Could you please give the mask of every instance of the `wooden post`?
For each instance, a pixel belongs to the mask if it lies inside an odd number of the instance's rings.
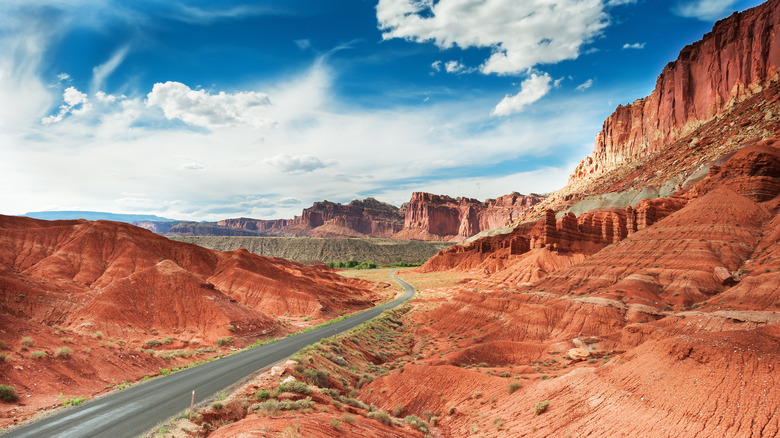
[[[193,408],[194,406],[194,396],[195,392],[193,389],[192,393],[191,404],[189,412],[189,416],[188,419],[191,420]]]

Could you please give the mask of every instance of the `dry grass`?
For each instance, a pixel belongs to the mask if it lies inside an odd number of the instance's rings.
[[[406,268],[398,270],[397,276],[411,284],[421,293],[427,289],[452,287],[462,280],[473,277],[464,273],[451,272],[418,273]],[[380,268],[382,269],[360,270],[350,269],[339,271],[339,274],[345,277],[358,278],[373,282],[386,282],[394,284],[394,290],[402,291],[402,288],[390,279],[389,275],[395,268]]]
[[[464,279],[472,278],[474,276],[465,273],[455,272],[442,272],[420,273],[415,272],[408,269],[405,269],[398,272],[398,276],[414,286],[418,291],[422,291],[426,289],[439,288],[446,288],[454,286]]]

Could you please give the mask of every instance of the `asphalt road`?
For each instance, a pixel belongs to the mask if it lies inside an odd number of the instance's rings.
[[[195,404],[262,369],[266,368],[291,356],[304,347],[320,340],[348,330],[413,297],[415,290],[412,286],[394,276],[394,270],[391,277],[405,289],[405,293],[400,297],[388,303],[365,311],[348,319],[314,330],[187,369],[92,400],[54,415],[47,416],[22,427],[11,429],[2,434],[3,438],[83,437],[96,438],[103,437],[110,438],[137,437],[189,408],[193,389],[195,393]]]

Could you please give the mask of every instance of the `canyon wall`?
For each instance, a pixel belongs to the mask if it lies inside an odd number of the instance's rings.
[[[293,219],[264,220],[245,218],[224,219],[208,226],[200,223],[200,227],[145,222],[136,224],[162,234],[173,234],[189,236],[204,235],[306,236],[311,237],[360,237],[444,241],[462,241],[482,231],[512,224],[528,209],[543,200],[543,196],[534,194],[526,195],[515,193],[484,201],[467,198],[457,198],[420,192],[414,192],[410,201],[400,208],[373,199],[355,200],[348,204],[340,204],[328,201],[316,202]]]
[[[713,119],[734,104],[760,91],[780,77],[780,39],[776,36],[780,26],[780,0],[771,0],[763,5],[729,17],[716,23],[712,31],[703,36],[701,40],[684,48],[676,61],[669,63],[658,77],[655,89],[650,95],[631,104],[619,107],[606,120],[596,138],[594,150],[576,168],[569,180],[570,184],[603,174],[623,164],[658,152],[704,123]]]

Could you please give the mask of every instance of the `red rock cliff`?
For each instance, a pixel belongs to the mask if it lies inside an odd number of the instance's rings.
[[[403,231],[399,233],[394,237],[433,240],[463,240],[482,231],[510,224],[530,207],[541,201],[543,197],[533,194],[527,196],[514,193],[494,199],[489,199],[484,202],[468,198],[456,198],[420,192],[414,192],[410,201],[403,207],[405,214]]]
[[[596,136],[594,151],[579,164],[570,178],[569,184],[603,173],[620,165],[657,152],[702,124],[712,119],[731,105],[759,92],[772,81],[780,78],[780,0],[770,0],[762,5],[733,15],[716,23],[712,31],[701,40],[682,49],[677,60],[668,64],[658,78],[654,91],[647,97],[625,106],[619,106],[604,123],[602,131]]]

